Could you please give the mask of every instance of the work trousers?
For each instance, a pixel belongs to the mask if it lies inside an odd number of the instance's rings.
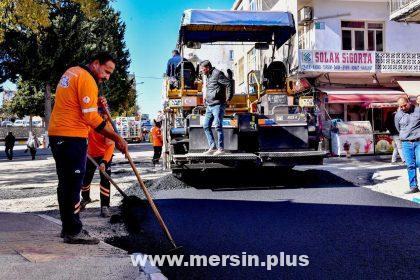
[[[153,158],[152,160],[153,164],[157,164],[158,163],[162,153],[162,146],[153,146],[154,152]]]
[[[8,159],[11,160],[13,159],[13,148],[15,147],[11,146],[6,146],[5,148],[5,152]]]
[[[50,144],[53,156],[56,163],[56,169],[58,177],[58,186],[57,191],[60,214],[63,232],[65,234],[74,235],[79,233],[82,229],[82,224],[79,217],[80,205],[80,193],[85,173],[87,148],[87,141],[85,138],[71,137],[49,136]]]
[[[86,163],[86,172],[85,176],[83,180],[82,191],[82,198],[85,200],[90,200],[90,186],[96,170],[96,166],[88,159]],[[110,206],[110,183],[100,171],[100,196],[101,206]],[[111,161],[106,164],[105,172],[110,176],[111,176]],[[99,164],[101,163],[102,157],[95,157],[94,160]]]

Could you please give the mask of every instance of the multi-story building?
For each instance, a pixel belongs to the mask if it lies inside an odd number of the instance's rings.
[[[393,20],[392,12],[397,10],[394,2],[420,2],[420,1],[356,0],[266,0],[237,0],[232,7],[236,10],[270,10],[291,12],[294,16],[297,32],[295,36],[275,52],[275,60],[283,61],[288,71],[290,80],[301,81],[303,78],[310,82],[313,92],[324,94],[326,117],[339,118],[345,121],[370,120],[376,132],[385,130],[385,119],[390,110],[395,110],[395,102],[398,97],[405,94],[414,95],[420,94],[420,35],[420,25],[408,21],[398,22]],[[235,52],[235,72],[245,78],[236,78],[238,87],[244,87],[246,73],[253,69],[261,70],[265,64],[269,64],[272,54],[271,50],[263,51],[257,50],[252,46],[243,46]]]
[[[415,22],[420,23],[420,0],[390,0],[390,20],[400,21],[405,22]]]

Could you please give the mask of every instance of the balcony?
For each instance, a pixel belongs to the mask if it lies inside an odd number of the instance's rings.
[[[411,22],[415,22],[420,23],[420,0],[390,0],[390,20],[397,21]]]
[[[335,51],[313,50],[299,50],[299,70],[303,72],[343,72],[376,73],[414,74],[420,74],[420,53],[385,52],[365,51]]]

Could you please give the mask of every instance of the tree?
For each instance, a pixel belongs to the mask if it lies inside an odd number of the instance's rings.
[[[43,117],[44,95],[42,91],[38,90],[34,84],[29,81],[24,81],[19,78],[17,85],[17,90],[15,95],[11,101],[6,104],[5,109],[8,113],[16,115],[20,118],[22,118],[27,115],[33,116],[36,115]]]
[[[2,0],[0,3],[0,14],[2,15],[0,18],[0,42],[4,40],[4,35],[7,30],[17,30],[25,32],[32,32],[36,34],[40,34],[43,28],[50,26],[51,22],[50,23],[49,13],[51,9],[55,8],[59,9],[70,1],[48,0]],[[80,9],[90,18],[97,16],[96,10],[98,9],[100,4],[99,1],[91,0],[73,0],[72,2],[79,5]]]
[[[45,91],[45,104],[47,108],[52,92],[61,76],[68,67],[84,62],[93,54],[99,51],[110,51],[115,55],[117,62],[116,70],[108,84],[108,88],[113,89],[104,91],[113,111],[118,113],[134,106],[136,94],[132,86],[133,82],[128,79],[129,55],[124,42],[125,24],[119,20],[119,15],[109,5],[108,1],[93,1],[98,5],[93,17],[81,8],[88,9],[91,0],[66,1],[49,1],[49,25],[43,28],[42,33],[30,32],[24,32],[14,29],[8,29],[4,34],[5,39],[0,45],[0,83],[9,79],[15,82],[18,77],[25,81],[37,81],[37,88]],[[48,122],[48,109],[46,108],[46,119]]]

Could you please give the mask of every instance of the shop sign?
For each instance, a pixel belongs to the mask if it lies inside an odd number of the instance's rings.
[[[369,51],[326,51],[304,50],[300,50],[299,55],[299,62],[300,70],[305,71],[328,72],[375,72],[375,65],[376,59],[375,52]]]
[[[303,96],[299,98],[299,106],[302,107],[314,107],[314,100],[313,96]]]
[[[170,99],[169,102],[169,107],[172,108],[182,107],[182,100],[180,99]]]
[[[390,134],[376,134],[374,135],[375,149],[375,154],[389,154],[393,152],[393,148],[392,144],[393,140]]]

